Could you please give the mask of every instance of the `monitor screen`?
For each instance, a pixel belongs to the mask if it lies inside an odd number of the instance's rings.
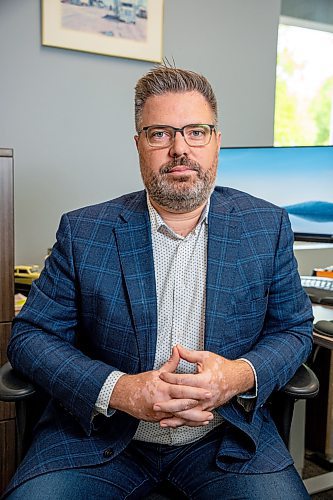
[[[217,181],[217,185],[228,186],[241,190],[285,208],[288,213],[296,240],[333,242],[333,146],[298,146],[294,147],[244,147],[220,148]]]

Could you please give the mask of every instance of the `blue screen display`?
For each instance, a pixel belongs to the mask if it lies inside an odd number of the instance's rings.
[[[317,237],[321,240],[333,241],[333,146],[302,146],[298,147],[275,147],[221,148],[219,155],[219,162],[217,180],[217,185],[233,187],[269,201],[286,209],[296,238],[316,241]]]

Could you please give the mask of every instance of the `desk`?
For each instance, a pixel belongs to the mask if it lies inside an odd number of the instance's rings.
[[[303,480],[309,494],[313,494],[333,488],[333,472],[328,472],[305,480]],[[330,351],[329,384],[329,387],[333,387],[333,338],[314,332],[314,341],[315,345],[329,349]],[[333,307],[322,306],[318,305],[313,305],[313,311],[315,319],[315,322],[321,320],[333,320]],[[333,426],[333,391],[328,390],[327,421],[329,426]],[[333,453],[332,434],[326,437],[326,449]]]

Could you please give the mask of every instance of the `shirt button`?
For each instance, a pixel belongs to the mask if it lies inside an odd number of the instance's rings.
[[[107,458],[111,457],[114,453],[113,449],[110,448],[105,450],[104,450],[103,455],[106,459]]]

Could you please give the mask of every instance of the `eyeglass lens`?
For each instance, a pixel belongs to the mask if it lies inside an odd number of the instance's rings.
[[[154,147],[165,147],[170,146],[173,142],[177,131],[179,131],[183,136],[187,144],[191,146],[203,146],[208,144],[210,140],[212,131],[211,127],[209,125],[202,124],[198,125],[187,125],[181,129],[165,126],[157,127],[153,126],[147,128],[147,139],[149,144]]]

